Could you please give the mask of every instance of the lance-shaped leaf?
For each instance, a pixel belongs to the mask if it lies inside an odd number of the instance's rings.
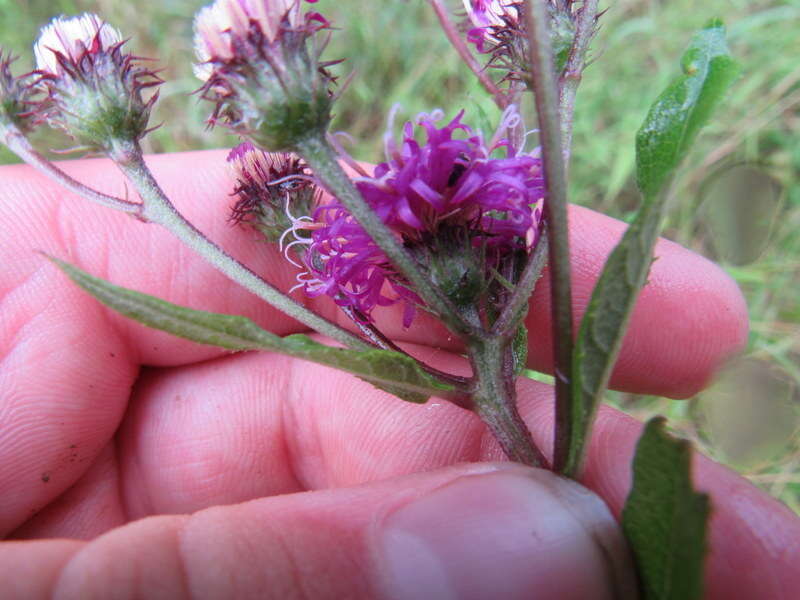
[[[640,291],[646,280],[652,260],[652,251],[660,229],[664,208],[664,191],[675,169],[687,153],[692,142],[739,72],[736,64],[729,55],[721,22],[715,19],[696,35],[681,60],[683,73],[668,86],[655,102],[637,135],[637,179],[643,195],[642,207],[620,242],[612,252],[597,283],[581,324],[573,355],[571,412],[565,447],[555,456],[558,468],[569,476],[578,476],[592,422],[618,353],[631,312]]]
[[[739,67],[729,53],[725,37],[725,29],[720,19],[714,19],[698,32],[681,58],[682,73],[666,88],[652,106],[636,138],[637,182],[646,201],[656,197],[668,183],[674,171],[686,155],[700,130],[707,122],[732,83],[739,76]]]
[[[674,438],[666,432],[664,417],[657,417],[648,422],[638,443],[633,465],[633,486],[622,512],[622,527],[632,549],[640,579],[642,600],[697,600],[702,597],[703,566],[707,547],[706,536],[710,505],[708,496],[694,490],[691,479],[692,446],[685,440]]]
[[[126,316],[151,327],[197,342],[234,350],[264,350],[284,354],[347,371],[405,400],[424,403],[431,394],[444,398],[455,398],[459,396],[455,388],[425,371],[413,358],[398,352],[378,349],[362,351],[325,346],[304,335],[298,334],[280,337],[261,328],[246,317],[213,313],[182,307],[148,295],[114,285],[53,257],[48,257],[78,285],[104,304]]]

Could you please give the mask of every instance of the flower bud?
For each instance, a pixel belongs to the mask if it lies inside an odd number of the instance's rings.
[[[504,80],[527,82],[530,77],[528,35],[522,14],[522,2],[518,0],[463,0],[467,15],[472,27],[468,30],[467,37],[479,52],[491,55],[490,66],[505,70]],[[548,2],[550,21],[549,28],[556,72],[561,74],[566,64],[575,33],[571,2],[566,9],[562,9],[552,2]]]
[[[319,62],[320,48],[310,42],[317,32],[327,27],[327,22],[317,13],[301,13],[299,0],[218,0],[200,11],[195,18],[195,49],[199,63],[195,68],[196,75],[204,81],[201,91],[204,98],[215,103],[215,108],[209,120],[212,125],[220,119],[235,132],[252,140],[257,146],[275,151],[291,151],[296,141],[309,135],[322,133],[327,129],[333,97],[329,89],[333,79],[324,70],[330,63]]]
[[[34,88],[30,85],[30,76],[13,77],[10,66],[14,59],[0,50],[0,134],[5,128],[15,127],[23,132],[29,130],[33,123],[33,115],[31,108],[34,103],[32,97],[35,92]]]
[[[309,220],[319,197],[318,189],[308,176],[304,164],[297,156],[286,153],[268,153],[255,148],[251,143],[246,142],[233,149],[227,159],[236,179],[235,195],[237,200],[231,211],[231,220],[237,223],[246,222],[254,226],[271,242],[278,242],[288,230],[301,226],[304,220]]]
[[[34,48],[41,88],[48,94],[41,106],[48,122],[64,130],[86,148],[95,151],[107,151],[118,142],[138,141],[149,131],[147,127],[151,109],[157,97],[154,93],[148,101],[142,99],[142,90],[158,85],[162,82],[152,71],[141,66],[137,57],[123,51],[124,41],[119,31],[103,21],[96,15],[87,13],[76,17],[59,17],[43,28]]]

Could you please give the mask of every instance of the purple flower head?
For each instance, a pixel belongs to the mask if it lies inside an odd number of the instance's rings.
[[[386,137],[386,161],[375,168],[372,177],[359,177],[354,181],[366,201],[424,267],[428,268],[432,279],[450,296],[468,302],[477,290],[485,291],[495,278],[492,274],[512,253],[527,252],[537,241],[545,190],[538,158],[517,152],[506,140],[500,139],[488,145],[462,121],[463,111],[443,127],[438,125],[443,115],[438,111],[430,115],[422,113],[414,123],[406,123],[399,146],[395,141],[390,127]],[[316,210],[306,262],[308,269],[302,280],[307,293],[313,296],[327,294],[341,304],[352,305],[367,317],[376,306],[385,306],[400,301],[406,304],[404,325],[408,325],[420,300],[405,280],[396,273],[387,258],[345,208],[336,200]],[[494,152],[505,156],[493,157]]]

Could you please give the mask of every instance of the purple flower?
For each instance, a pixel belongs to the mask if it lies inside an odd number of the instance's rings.
[[[506,140],[500,139],[488,145],[462,121],[463,111],[443,127],[436,126],[443,114],[420,115],[414,123],[405,123],[401,144],[396,144],[390,129],[386,136],[386,161],[375,168],[372,177],[362,176],[354,181],[367,202],[448,296],[456,301],[471,302],[477,292],[485,292],[497,280],[494,274],[511,254],[528,251],[537,241],[545,190],[538,157],[517,153]],[[353,306],[368,317],[375,307],[401,302],[407,306],[403,325],[408,326],[420,300],[404,279],[395,272],[387,258],[345,208],[335,200],[314,212],[315,223],[306,257],[308,272],[300,279],[310,296],[329,295],[339,303]],[[417,140],[416,133],[424,134],[424,144]],[[493,157],[494,152],[505,156]]]

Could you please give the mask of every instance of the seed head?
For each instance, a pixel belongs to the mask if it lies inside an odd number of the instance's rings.
[[[284,20],[289,28],[296,29],[301,25],[299,3],[292,0],[274,0],[270,2],[255,0],[220,0],[199,11],[195,19],[195,50],[200,64],[196,66],[196,73],[200,79],[207,80],[213,69],[208,60],[232,60],[235,55],[234,40],[248,37],[251,27],[251,20],[255,23],[267,42],[274,42],[279,33]]]

